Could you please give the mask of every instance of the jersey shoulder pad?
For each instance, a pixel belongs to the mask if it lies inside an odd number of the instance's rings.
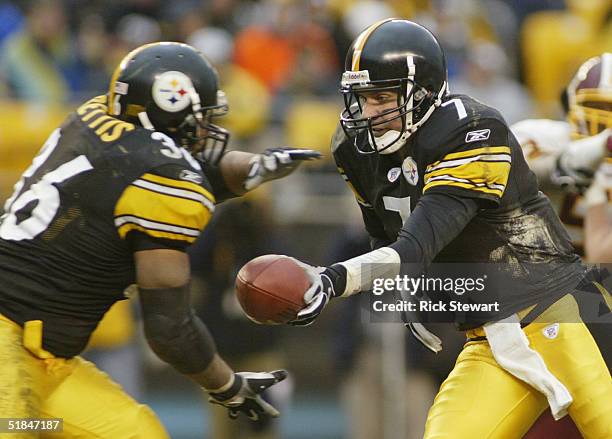
[[[434,121],[437,132],[428,127],[432,137],[423,137],[423,133],[419,133],[418,141],[421,152],[420,158],[425,168],[423,193],[429,190],[445,190],[472,197],[488,199],[497,203],[503,194],[507,183],[512,160],[512,154],[509,128],[499,112],[463,94],[445,100],[440,113]]]
[[[340,123],[337,126],[335,131],[332,137],[330,148],[332,153],[334,154],[342,148],[346,148],[346,145],[350,145],[350,140],[346,134]]]
[[[332,139],[331,146],[331,151],[339,173],[354,194],[358,203],[363,207],[371,208],[372,206],[365,198],[357,180],[353,181],[350,175],[355,175],[360,167],[357,162],[360,158],[358,156],[357,149],[354,143],[356,139],[352,139],[347,136],[340,124],[339,124]],[[361,160],[366,160],[366,158],[361,157]],[[363,164],[361,166],[368,166]]]
[[[428,164],[441,159],[446,155],[455,152],[474,150],[486,147],[508,146],[509,129],[504,119],[498,111],[466,95],[452,95],[445,100],[440,108],[433,112],[432,117],[418,132],[417,144],[423,161]]]
[[[147,171],[130,183],[124,190],[116,204],[114,212],[114,222],[120,237],[124,239],[132,232],[137,232],[140,236],[145,235],[148,241],[155,241],[171,247],[182,247],[193,243],[208,223],[214,210],[215,199],[208,182],[203,174],[192,171],[179,164],[167,164]]]
[[[112,146],[109,151],[109,158],[116,169],[123,169],[127,181],[131,181],[149,170],[167,165],[185,170],[187,174],[193,175],[195,180],[203,178],[202,168],[199,162],[193,158],[187,150],[178,146],[171,137],[163,133],[152,131],[137,126],[136,131],[130,136]]]

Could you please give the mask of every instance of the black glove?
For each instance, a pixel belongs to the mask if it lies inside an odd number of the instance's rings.
[[[249,372],[240,372],[234,374],[234,380],[227,390],[215,392],[209,392],[209,402],[221,405],[228,408],[228,414],[231,419],[236,419],[240,413],[244,413],[248,418],[255,422],[264,420],[270,417],[278,417],[279,413],[272,405],[268,403],[261,397],[261,393],[271,386],[284,380],[288,375],[287,371],[283,370],[275,370],[277,371],[259,373]]]
[[[285,177],[295,170],[299,165],[303,161],[318,159],[321,157],[321,153],[311,149],[305,149],[284,147],[282,148],[272,148],[266,149],[263,153],[255,155],[251,160],[248,174],[243,184],[247,191],[254,189],[264,182]]]

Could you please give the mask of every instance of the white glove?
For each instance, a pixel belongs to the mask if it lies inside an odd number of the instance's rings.
[[[248,191],[257,187],[267,181],[281,178],[287,176],[297,168],[301,162],[318,159],[321,157],[321,153],[311,149],[305,149],[284,147],[282,148],[271,148],[267,149],[261,154],[255,155],[251,160],[248,174],[243,184],[244,188]]]

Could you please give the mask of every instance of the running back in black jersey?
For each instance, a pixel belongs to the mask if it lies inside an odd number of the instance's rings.
[[[568,236],[545,195],[538,191],[536,178],[526,163],[520,147],[499,112],[465,95],[449,95],[419,130],[410,136],[406,145],[395,154],[362,153],[372,149],[354,143],[369,141],[365,135],[350,140],[341,128],[337,130],[332,143],[333,154],[340,172],[354,192],[361,209],[367,231],[380,246],[395,242],[404,223],[421,198],[429,193],[440,192],[479,200],[480,210],[460,234],[435,257],[434,262],[487,263],[504,264],[517,274],[512,283],[502,287],[498,294],[502,304],[499,311],[505,315],[480,313],[473,326],[505,317],[553,295],[557,297],[572,291],[584,273],[579,258],[574,252]]]
[[[54,131],[15,187],[13,195],[5,204],[0,229],[0,313],[20,324],[33,320],[43,321],[43,347],[58,357],[71,357],[81,352],[104,313],[115,301],[123,298],[123,290],[135,280],[132,252],[155,248],[183,249],[194,241],[210,219],[215,201],[199,163],[163,133],[149,131],[107,115],[106,96],[101,96],[87,102],[70,115],[62,126]]]

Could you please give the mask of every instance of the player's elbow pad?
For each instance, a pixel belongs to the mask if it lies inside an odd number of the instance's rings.
[[[196,316],[188,314],[178,321],[171,317],[161,314],[153,314],[144,316],[144,326],[146,338],[149,345],[159,358],[175,367],[180,372],[184,374],[192,374],[201,372],[207,368],[216,353],[216,347],[214,341],[207,328]]]
[[[202,372],[211,362],[216,352],[216,348],[213,338],[205,325],[193,312],[189,304],[189,284],[180,287],[152,289],[146,289],[140,288],[140,296],[145,334],[148,342],[155,353],[163,360],[172,365],[180,372],[186,374],[192,374]]]

